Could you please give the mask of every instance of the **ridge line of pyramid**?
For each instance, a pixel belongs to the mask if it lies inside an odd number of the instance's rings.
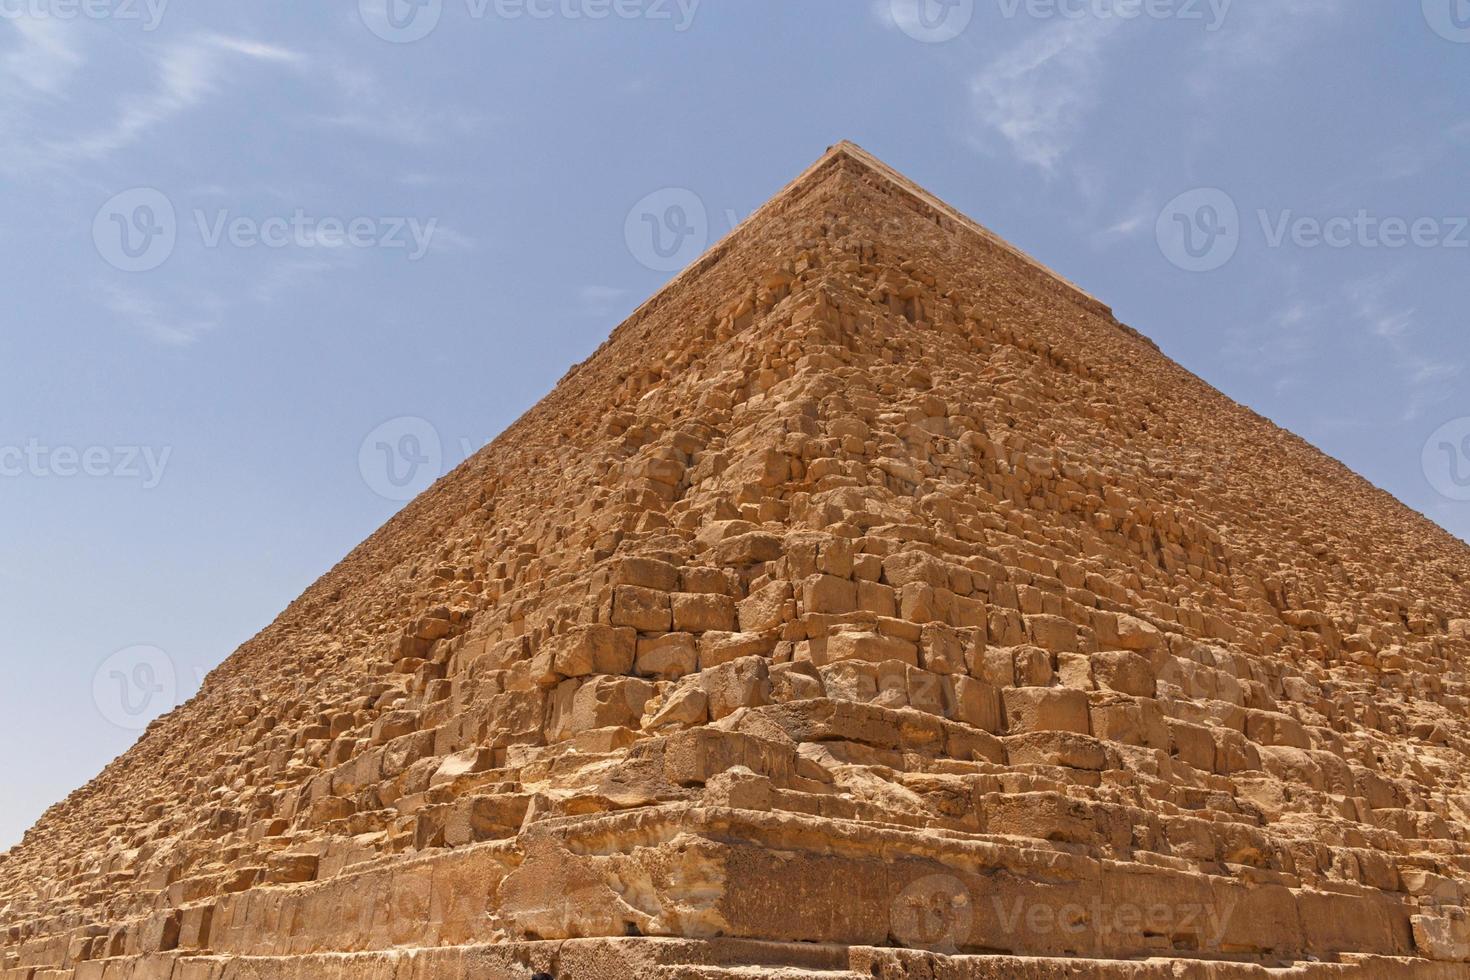
[[[857,144],[844,139],[830,149],[819,163],[841,155],[860,164],[960,225],[977,234],[989,244],[1011,255],[1074,293],[1088,305],[1095,306],[1108,317],[1114,317],[1110,306],[1074,282],[920,185]]]
[[[1084,308],[1110,320],[1132,336],[1157,349],[1153,342],[1116,319],[1111,307],[1081,287],[907,177],[855,143],[843,139],[827,149],[824,154],[711,245],[696,259],[642,302],[614,330],[606,342],[611,342],[621,330],[640,321],[681,285],[696,278],[717,261],[745,231],[804,192],[813,179],[825,173],[835,159],[851,161],[923,206],[931,209],[961,228],[974,234],[989,246],[1010,256],[1038,274]],[[567,372],[572,374],[583,365],[585,360]]]

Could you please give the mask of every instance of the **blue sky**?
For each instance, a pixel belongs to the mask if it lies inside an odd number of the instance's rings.
[[[506,427],[705,242],[721,235],[840,138],[852,139],[1099,296],[1187,368],[1304,437],[1462,537],[1470,536],[1470,229],[1470,0],[1213,0],[441,0],[230,4],[124,0],[0,0],[0,258],[8,274],[0,330],[0,630],[0,737],[6,746],[0,848],[132,742],[145,720],[196,689],[200,678],[425,484]]]

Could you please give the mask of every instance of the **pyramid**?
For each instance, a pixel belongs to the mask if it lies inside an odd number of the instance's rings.
[[[546,980],[1153,978],[1470,978],[1470,698],[1470,549],[1338,464],[1190,375],[1094,299],[849,143],[837,146],[642,307],[504,434],[404,509],[207,678],[198,696],[160,720],[93,782],[53,808],[0,863],[0,980]]]

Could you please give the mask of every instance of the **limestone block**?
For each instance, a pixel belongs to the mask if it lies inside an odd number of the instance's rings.
[[[992,605],[989,609],[987,628],[989,644],[1001,647],[1013,647],[1027,643],[1022,615],[1016,610]]]
[[[670,597],[674,630],[696,633],[711,631],[734,631],[736,618],[735,602],[729,597],[719,594],[704,594],[674,593]]]
[[[920,663],[926,670],[940,674],[957,674],[966,672],[966,637],[953,628],[942,624],[926,624],[922,629],[920,643]]]
[[[1205,727],[1171,719],[1167,719],[1171,737],[1171,752],[1178,758],[1202,772],[1216,772],[1216,746],[1211,730]]]
[[[183,909],[181,915],[178,947],[183,950],[201,950],[210,948],[210,936],[215,908],[214,904],[203,904]]]
[[[494,795],[476,795],[457,801],[449,807],[444,817],[442,832],[444,843],[452,848],[490,840],[504,839],[515,835],[523,823],[531,803],[531,794],[498,794]]]
[[[1317,791],[1325,791],[1326,785],[1322,771],[1311,753],[1306,750],[1288,746],[1262,745],[1259,749],[1262,767],[1267,772],[1286,783],[1302,785]]]
[[[1442,962],[1459,963],[1470,962],[1470,920],[1461,909],[1456,915],[1416,915],[1411,917],[1414,945],[1420,955]]]
[[[852,544],[848,539],[824,532],[797,531],[787,534],[782,544],[789,563],[792,578],[803,579],[819,574],[845,579],[851,579],[853,557]]]
[[[378,718],[372,728],[372,744],[381,745],[418,730],[419,716],[417,712],[406,710],[400,710],[387,713]]]
[[[944,678],[946,716],[952,719],[993,734],[1001,731],[1001,717],[1002,713],[1000,691],[991,685],[967,676],[955,675]]]
[[[738,604],[738,623],[741,631],[758,633],[777,628],[786,621],[795,617],[793,598],[794,594],[790,581],[776,580],[753,592]]]
[[[1092,840],[1096,831],[1091,809],[1086,803],[1052,792],[1040,792],[987,796],[983,804],[987,828],[991,833],[1069,843],[1080,843]]]
[[[771,685],[769,677],[769,663],[764,656],[748,656],[702,671],[697,677],[708,697],[710,718],[716,722],[743,707],[753,707],[771,703]]]
[[[1086,654],[1074,653],[1060,653],[1056,659],[1057,664],[1056,675],[1058,681],[1062,686],[1087,691],[1094,690],[1096,686],[1092,678],[1092,657]]]
[[[424,731],[402,736],[384,746],[381,771],[384,778],[393,778],[417,762],[432,755],[435,742],[434,732]]]
[[[989,618],[989,608],[983,600],[967,596],[955,595],[952,601],[952,609],[950,620],[953,626],[986,629]]]
[[[1229,729],[1215,728],[1212,732],[1216,747],[1216,771],[1223,775],[1228,775],[1239,772],[1259,770],[1261,766],[1259,753],[1255,745],[1241,733]]]
[[[1046,687],[1051,685],[1054,676],[1052,655],[1046,649],[1036,646],[1024,646],[1013,649],[1012,654],[1015,685],[1023,687]]]
[[[909,665],[895,660],[888,660],[874,665],[877,694],[873,702],[876,706],[896,710],[909,707],[908,692],[908,673]]]
[[[264,881],[271,884],[286,884],[312,881],[316,878],[318,867],[318,856],[314,854],[298,853],[279,853],[268,856],[266,863]]]
[[[1084,692],[1063,688],[1028,688],[1007,688],[1002,692],[1007,732],[1014,734],[1041,731],[1058,731],[1088,734],[1090,730],[1088,698]]]
[[[713,631],[701,634],[698,639],[700,670],[708,670],[734,660],[756,656],[764,658],[770,657],[777,643],[776,635],[772,633],[730,633]]]
[[[639,675],[674,680],[698,670],[698,651],[694,634],[678,632],[648,636],[640,636],[637,640],[634,668]]]
[[[639,586],[619,585],[613,591],[612,624],[646,632],[662,632],[670,630],[672,621],[669,593]]]
[[[772,687],[772,700],[778,702],[800,701],[821,698],[826,696],[821,674],[811,662],[798,662],[774,665],[769,670]]]
[[[919,551],[903,551],[883,559],[883,581],[887,584],[900,589],[908,585],[921,584],[937,587],[949,587],[949,574],[944,564],[932,556]]]
[[[1028,616],[1025,620],[1026,630],[1031,642],[1037,646],[1052,653],[1077,651],[1077,628],[1072,622],[1060,616],[1040,614]]]
[[[615,627],[602,624],[575,626],[566,633],[548,639],[544,645],[550,652],[552,670],[561,677],[580,677],[596,674],[624,675],[632,669],[637,641],[637,631],[630,627]]]
[[[697,683],[687,683],[680,686],[667,697],[650,718],[645,727],[652,729],[658,729],[670,726],[691,727],[704,724],[709,720],[709,699],[704,689]]]
[[[453,782],[463,776],[479,773],[494,768],[495,756],[493,750],[482,746],[475,746],[450,755],[443,759],[436,768],[429,781],[431,786]]]
[[[685,786],[706,784],[714,776],[738,766],[769,778],[777,785],[789,785],[796,768],[795,748],[743,733],[707,728],[699,728],[668,737],[663,748],[664,775],[672,784]]]
[[[137,952],[144,954],[167,952],[178,948],[181,924],[181,913],[177,909],[164,912],[156,913],[143,920],[138,936]]]
[[[821,676],[826,697],[861,703],[871,703],[877,698],[877,674],[875,665],[863,661],[850,660],[822,664],[817,667]]]
[[[1311,740],[1304,727],[1296,719],[1284,714],[1256,709],[1247,709],[1245,719],[1245,734],[1252,741],[1264,746],[1286,746],[1304,749],[1311,747]]]
[[[898,615],[898,606],[897,595],[892,587],[873,581],[859,579],[856,584],[857,592],[857,608],[862,611],[869,612],[879,616],[892,617]]]
[[[759,531],[752,531],[721,540],[715,547],[715,560],[721,565],[731,567],[742,567],[777,560],[782,557],[783,551],[782,539],[776,535]]]
[[[615,726],[637,728],[640,722],[647,702],[655,694],[653,685],[642,679],[627,677],[596,676],[582,681],[568,680],[559,685],[554,694],[547,734],[549,741],[563,741],[582,731]]]
[[[908,705],[914,709],[941,716],[946,715],[945,685],[943,676],[918,667],[905,665],[905,685]]]
[[[803,609],[808,613],[825,613],[841,615],[853,612],[857,607],[857,592],[855,583],[847,579],[825,574],[815,574],[804,579],[801,583],[801,594]]]
[[[1162,648],[1165,644],[1164,636],[1155,626],[1139,618],[1125,614],[1117,614],[1115,628],[1118,645],[1123,649],[1140,652],[1147,652]]]
[[[700,566],[680,567],[680,584],[677,590],[688,593],[704,593],[735,594],[739,588],[738,581],[732,578],[732,573],[725,569]]]
[[[1060,766],[1091,771],[1100,771],[1108,767],[1108,756],[1103,743],[1097,739],[1073,732],[1051,731],[1036,731],[1003,738],[1008,764],[1015,766],[1024,765]]]
[[[811,647],[812,662],[819,667],[846,660],[856,660],[874,664],[891,661],[917,666],[919,662],[919,650],[915,643],[895,637],[871,632],[843,631],[829,635],[824,640],[814,642]]]
[[[661,560],[644,557],[631,557],[621,559],[615,562],[612,569],[611,583],[616,586],[621,585],[639,587],[665,592],[674,592],[680,587],[680,573],[678,568],[672,564]]]
[[[704,798],[707,805],[758,811],[769,811],[773,805],[773,787],[770,779],[759,775],[742,766],[736,766],[715,775],[708,780]]]
[[[882,575],[882,556],[875,554],[855,554],[853,558],[853,579],[863,582],[878,583]]]
[[[972,675],[998,688],[1016,686],[1015,650],[1011,648],[988,647],[978,659],[971,671]]]
[[[1101,689],[1110,690],[1139,697],[1153,697],[1156,692],[1155,678],[1151,662],[1134,652],[1096,652],[1091,656],[1092,674],[1096,684]]]

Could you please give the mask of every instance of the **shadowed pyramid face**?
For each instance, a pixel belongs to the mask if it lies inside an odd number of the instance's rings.
[[[834,150],[646,305],[505,434],[409,506],[212,675],[198,698],[160,722],[92,784],[52,810],[0,869],[0,977],[602,977],[867,976],[1076,976],[1082,956],[1092,976],[1145,976],[1139,957],[1194,961],[1199,978],[1260,976],[1253,964],[1305,963],[1297,976],[1462,977],[1469,959],[1465,659],[1470,650],[1470,556],[1459,543],[1325,457],[1196,380],[1091,298],[846,143]]]

